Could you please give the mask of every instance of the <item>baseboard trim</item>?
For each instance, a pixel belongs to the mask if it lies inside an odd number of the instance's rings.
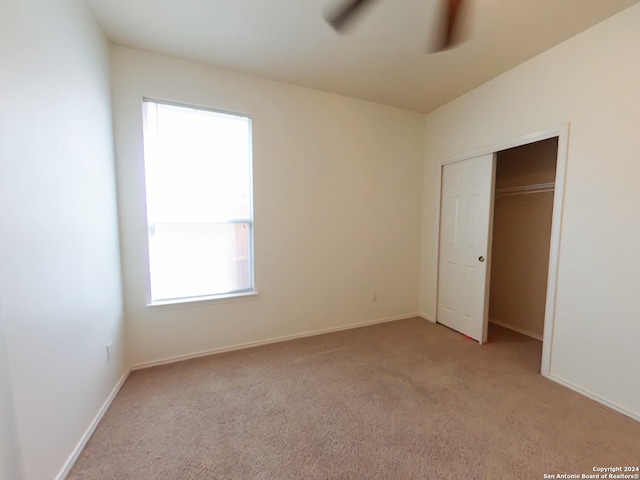
[[[420,313],[418,315],[419,317],[432,323],[436,323],[436,320],[434,319],[430,316]]]
[[[599,403],[605,406],[637,421],[640,422],[640,415],[604,398],[553,374],[550,374],[547,378],[586,397]]]
[[[65,480],[69,474],[93,434],[122,387],[131,372],[131,369],[127,369],[123,374],[91,422],[59,473],[55,478],[57,480]]]
[[[369,326],[372,325],[396,321],[423,316],[417,313],[407,314],[368,321],[347,325],[337,327],[333,327],[273,338],[252,342],[248,342],[227,347],[222,347],[190,354],[170,357],[154,361],[139,363],[131,366],[131,371],[139,370],[188,360],[227,352],[246,349],[308,337]]]
[[[489,322],[497,325],[514,331],[530,337],[543,342],[543,336],[529,331],[513,325],[508,323],[493,319],[490,319]]]

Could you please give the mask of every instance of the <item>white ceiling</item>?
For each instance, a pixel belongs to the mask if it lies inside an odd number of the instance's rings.
[[[347,35],[336,34],[322,16],[333,7],[341,4],[341,0],[86,0],[110,40],[117,44],[152,51],[255,75],[422,112],[428,112],[633,4],[640,0],[477,0],[468,2],[469,40],[455,49],[435,54],[424,54],[428,34],[432,29],[438,0],[378,0],[355,21]]]

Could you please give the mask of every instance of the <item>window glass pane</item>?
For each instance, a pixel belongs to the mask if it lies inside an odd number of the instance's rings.
[[[251,182],[251,123],[248,117],[144,100],[145,126],[144,146],[151,291],[152,301],[222,294],[252,289],[251,239],[252,229]]]
[[[211,295],[213,291],[218,294],[251,289],[250,266],[250,223],[201,224],[191,223],[160,223],[151,228],[149,245],[152,288],[155,299],[169,299]]]
[[[149,223],[166,222],[219,222],[239,218],[250,219],[251,176],[250,171],[250,118],[203,110],[153,103],[147,107],[145,139],[145,150],[147,197],[147,214]]]

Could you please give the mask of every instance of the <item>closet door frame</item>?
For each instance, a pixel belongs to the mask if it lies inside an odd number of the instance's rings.
[[[502,141],[459,154],[441,159],[439,163],[439,171],[437,216],[438,258],[440,249],[440,237],[442,181],[443,166],[452,163],[488,154],[495,154],[500,151],[556,137],[558,138],[555,185],[551,230],[551,234],[544,322],[541,374],[546,377],[550,376],[553,338],[556,309],[557,283],[559,262],[566,170],[570,125],[568,122],[550,128],[523,135]],[[484,331],[488,329],[488,318],[485,318]],[[493,222],[493,210],[491,208],[489,221]],[[485,308],[488,309],[488,295],[487,295]],[[439,279],[439,270],[436,275]]]

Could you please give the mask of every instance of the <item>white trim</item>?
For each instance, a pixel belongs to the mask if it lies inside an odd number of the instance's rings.
[[[600,396],[582,388],[554,374],[549,374],[547,378],[586,397],[599,403],[639,422],[640,422],[640,414],[630,411],[623,407]]]
[[[436,322],[434,318],[425,314],[419,313],[418,316],[423,319],[435,324]]]
[[[174,356],[154,361],[131,365],[131,371],[134,371],[183,361],[216,354],[252,348],[265,345],[283,342],[313,336],[368,326],[383,323],[418,317],[422,316],[417,313],[402,315],[336,327],[334,327],[295,334],[239,344],[227,347],[222,347],[190,354]]]
[[[442,157],[440,161],[440,166],[473,158],[484,155],[494,153],[516,147],[560,136],[564,134],[568,134],[569,127],[569,123],[567,122],[549,128],[500,141],[464,152]]]
[[[487,234],[487,250],[485,255],[486,259],[485,282],[485,292],[483,316],[483,323],[481,337],[479,343],[484,345],[488,340],[488,324],[490,300],[490,295],[492,263],[493,232],[495,205],[495,193],[497,162],[497,152],[492,153],[492,160],[491,169],[492,173],[490,183],[489,224]]]
[[[569,130],[569,122],[558,127],[557,131],[558,141],[556,167],[555,189],[552,216],[552,223],[549,254],[547,288],[543,336],[543,347],[541,367],[541,374],[547,378],[550,374],[551,369],[553,336],[555,323],[557,288],[557,282],[559,270],[559,260],[561,241],[562,219],[563,213],[565,184],[568,152]]]
[[[436,234],[437,236],[435,244],[436,271],[435,286],[435,310],[433,318],[433,323],[438,323],[438,302],[440,291],[440,250],[441,226],[442,192],[443,188],[442,184],[443,180],[443,163],[441,163],[438,168],[438,183],[436,203]],[[422,236],[424,237],[424,232],[422,232]]]
[[[84,433],[76,446],[58,474],[55,478],[57,480],[65,480],[69,474],[85,447],[122,387],[131,372],[131,369],[127,368],[113,389]]]
[[[215,295],[199,297],[191,297],[178,299],[164,300],[160,300],[147,304],[146,307],[154,310],[158,310],[184,308],[202,306],[219,303],[224,303],[241,301],[254,299],[260,292],[253,290],[250,291],[227,294]]]
[[[491,318],[490,317],[489,322],[497,325],[514,331],[518,333],[522,334],[540,341],[543,341],[543,336],[527,330],[508,323],[504,322]]]

